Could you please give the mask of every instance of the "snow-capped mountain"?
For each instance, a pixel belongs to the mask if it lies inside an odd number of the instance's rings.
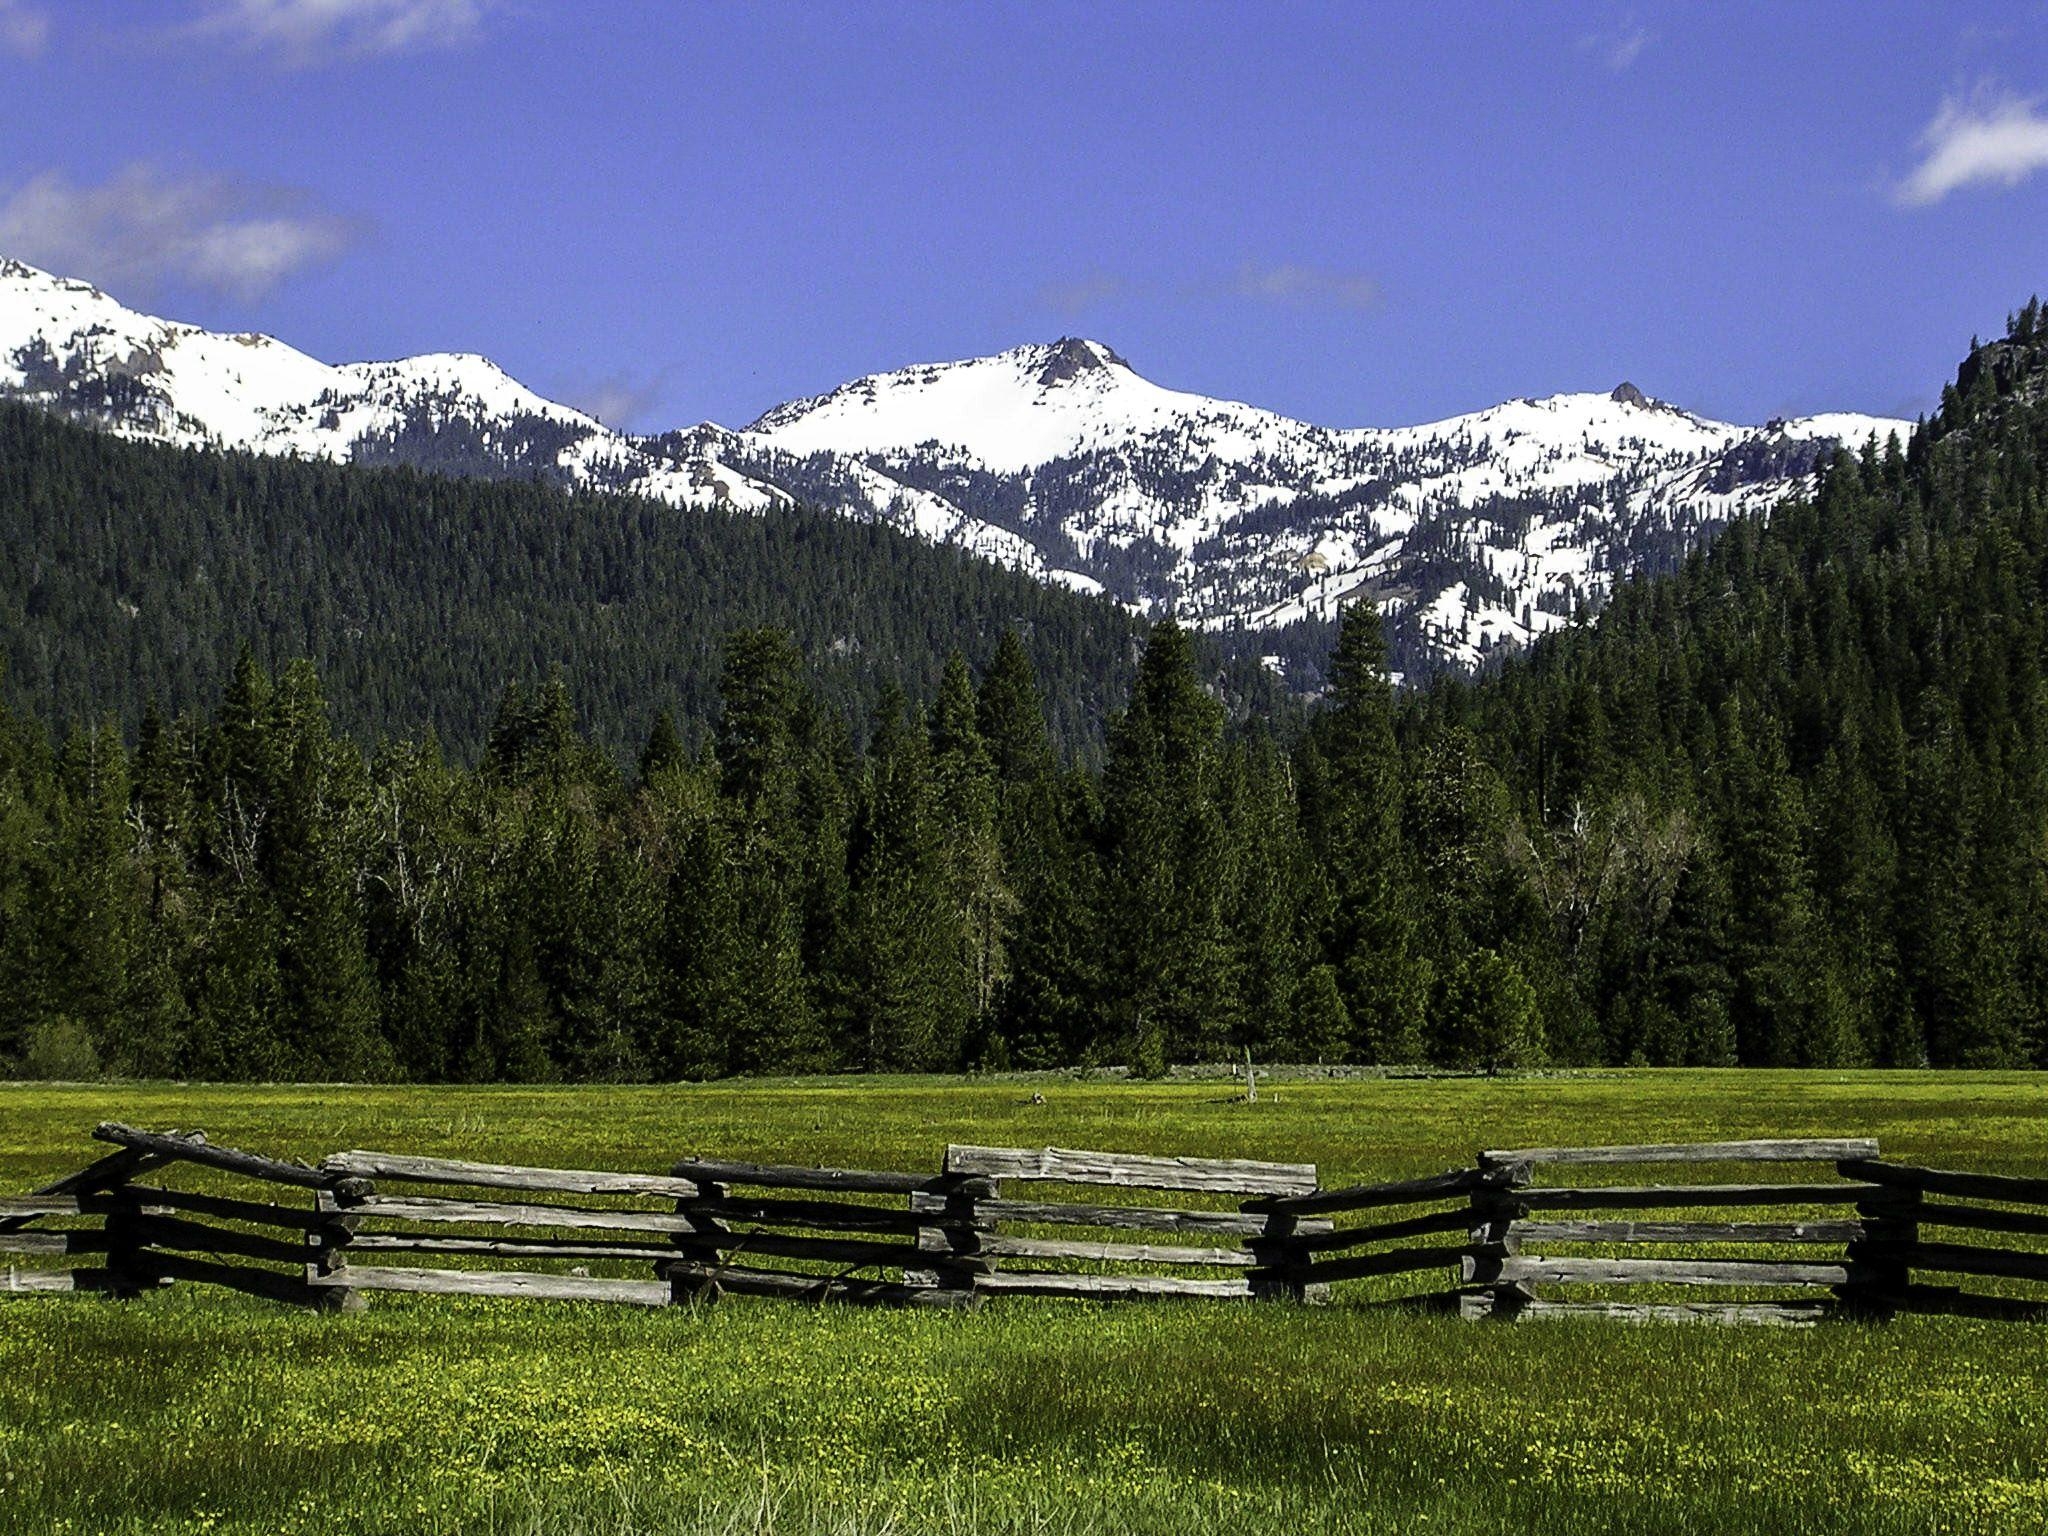
[[[714,441],[696,441],[656,455],[581,412],[547,401],[474,354],[431,354],[390,362],[330,366],[265,335],[218,333],[133,312],[90,284],[52,276],[15,261],[0,260],[0,395],[43,404],[124,435],[169,443],[362,462],[409,462],[473,474],[549,473],[568,480],[643,493],[679,504],[726,503],[752,511],[787,498],[719,465]]]
[[[263,335],[225,335],[136,313],[89,285],[0,260],[0,395],[34,402],[125,435],[175,443],[496,476],[541,474],[573,487],[641,494],[683,507],[754,512],[799,500],[869,518],[1155,613],[1169,611],[1283,659],[1306,621],[1331,619],[1342,600],[1369,594],[1391,615],[1398,665],[1474,664],[1496,645],[1526,641],[1599,599],[1618,573],[1667,562],[1734,512],[1771,501],[1800,484],[1833,444],[1910,431],[1909,423],[1839,413],[1747,428],[1703,419],[1633,389],[1516,401],[1432,425],[1338,430],[1152,384],[1106,346],[1078,338],[872,376],[772,410],[738,433],[712,424],[654,436],[631,436],[531,392],[483,357],[454,353],[333,367]]]
[[[1833,445],[1910,434],[1912,423],[1841,413],[1745,427],[1704,419],[1622,385],[1611,391],[1519,400],[1441,422],[1395,429],[1329,429],[1242,404],[1160,388],[1099,342],[1070,339],[984,358],[880,374],[770,411],[740,435],[800,462],[740,458],[812,494],[803,466],[851,461],[1031,541],[1050,567],[1084,574],[1126,602],[1221,629],[1280,632],[1306,619],[1328,619],[1353,595],[1371,595],[1393,616],[1397,648],[1422,665],[1433,656],[1470,666],[1497,644],[1523,641],[1566,622],[1580,603],[1597,604],[1617,574],[1667,562],[1737,511],[1770,503],[1802,484]]]

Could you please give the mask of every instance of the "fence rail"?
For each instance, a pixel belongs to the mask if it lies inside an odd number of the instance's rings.
[[[1349,1297],[1451,1308],[1467,1318],[1708,1321],[1806,1326],[1836,1316],[1879,1318],[1913,1311],[2048,1321],[2048,1198],[2048,1179],[1887,1162],[1874,1139],[1846,1138],[1487,1150],[1467,1167],[1389,1182],[1323,1187],[1315,1165],[1042,1148],[948,1146],[935,1173],[761,1164],[691,1155],[660,1172],[542,1168],[351,1149],[311,1165],[211,1143],[202,1132],[153,1132],[108,1122],[91,1133],[115,1151],[26,1195],[0,1197],[1,1292],[95,1291],[125,1297],[177,1282],[215,1285],[306,1306],[353,1311],[374,1291],[668,1305],[743,1295],[856,1304],[966,1308],[998,1296],[1328,1301],[1340,1285]],[[1763,1166],[1832,1164],[1833,1179],[1773,1180]],[[1657,1184],[1602,1183],[1638,1167],[1681,1180]],[[167,1181],[188,1170],[212,1186],[194,1190]]]

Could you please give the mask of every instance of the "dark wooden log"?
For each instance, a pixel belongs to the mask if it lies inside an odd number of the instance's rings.
[[[97,1193],[92,1200],[101,1207],[103,1227],[108,1239],[108,1254],[105,1267],[114,1278],[113,1293],[121,1298],[132,1298],[164,1282],[154,1269],[144,1265],[139,1227],[145,1213],[139,1192],[133,1184],[123,1184]]]
[[[1857,1208],[1864,1233],[1849,1245],[1848,1254],[1855,1263],[1852,1283],[1839,1289],[1837,1295],[1845,1314],[1873,1319],[1893,1316],[1910,1281],[1909,1252],[1918,1239],[1917,1226],[1900,1215],[1910,1196],[1880,1187],[1880,1192],[1860,1201]]]
[[[1069,1274],[1004,1270],[982,1278],[976,1289],[985,1294],[1004,1294],[1079,1297],[1106,1300],[1175,1297],[1211,1299],[1252,1299],[1255,1290],[1249,1277],[1214,1280],[1151,1275],[1111,1275]]]
[[[740,1196],[713,1199],[700,1198],[687,1203],[690,1214],[721,1222],[798,1227],[829,1231],[849,1231],[914,1234],[921,1226],[944,1224],[946,1217],[921,1216],[900,1206],[844,1202]],[[932,1197],[914,1194],[913,1200]]]
[[[331,1188],[339,1177],[305,1165],[171,1135],[143,1131],[115,1122],[102,1122],[92,1133],[95,1139],[113,1143],[133,1151],[153,1153],[167,1160],[192,1162],[249,1177],[311,1189]]]
[[[987,1179],[938,1174],[860,1170],[749,1163],[689,1157],[674,1164],[676,1174],[702,1182],[770,1188],[885,1194],[907,1194],[918,1191],[983,1195],[994,1193],[994,1186]]]
[[[926,1229],[919,1234],[918,1249],[927,1254],[971,1253],[1000,1258],[1062,1259],[1114,1263],[1239,1267],[1253,1267],[1261,1264],[1259,1255],[1251,1250],[1156,1244],[1138,1244],[1009,1236],[996,1233],[981,1235],[956,1230]]]
[[[1799,1263],[1741,1259],[1686,1259],[1580,1258],[1524,1255],[1500,1257],[1478,1255],[1465,1258],[1462,1275],[1469,1284],[1508,1281],[1529,1283],[1713,1285],[1724,1286],[1843,1286],[1855,1278],[1850,1264]]]
[[[1835,1310],[1833,1302],[1823,1299],[1776,1302],[1639,1303],[1612,1301],[1584,1301],[1572,1302],[1532,1299],[1517,1304],[1513,1314],[1516,1319],[1547,1320],[1594,1318],[1626,1322],[1697,1323],[1791,1327],[1811,1327],[1831,1317]]]
[[[675,1212],[576,1207],[550,1204],[467,1200],[428,1196],[372,1194],[347,1208],[363,1219],[677,1233],[717,1238],[725,1235],[725,1222],[755,1223],[827,1230],[871,1231],[912,1234],[924,1223],[907,1211],[880,1206],[828,1202],[733,1198],[688,1200]]]
[[[353,1252],[465,1254],[525,1258],[640,1260],[671,1257],[675,1250],[667,1242],[622,1240],[581,1242],[545,1237],[495,1236],[431,1236],[419,1233],[379,1233],[350,1234],[344,1246]],[[321,1233],[312,1234],[319,1247]]]
[[[1868,1183],[1788,1184],[1743,1184],[1528,1188],[1517,1191],[1515,1198],[1530,1212],[1553,1209],[1678,1209],[1714,1206],[1764,1207],[1854,1205],[1885,1194],[1883,1187]]]
[[[1243,1238],[1241,1249],[1256,1265],[1251,1274],[1254,1299],[1320,1304],[1329,1300],[1329,1285],[1312,1281],[1309,1275],[1312,1254],[1306,1245],[1310,1236],[1301,1230],[1304,1219],[1290,1212],[1266,1212],[1268,1226],[1264,1233]]]
[[[691,1232],[698,1224],[692,1216],[663,1212],[560,1206],[549,1204],[467,1200],[429,1196],[372,1194],[346,1207],[350,1213],[364,1220],[665,1232]]]
[[[1912,1247],[1906,1255],[1907,1263],[1915,1270],[2048,1282],[2048,1253],[2009,1250],[1951,1243],[1922,1241]]]
[[[1517,1177],[1512,1169],[1454,1169],[1438,1174],[1398,1181],[1318,1190],[1309,1194],[1248,1202],[1247,1209],[1288,1212],[1297,1215],[1321,1214],[1465,1196],[1474,1190],[1505,1190],[1515,1187]]]
[[[1508,1204],[1497,1192],[1479,1191],[1470,1196],[1468,1244],[1475,1251],[1498,1253],[1519,1252],[1522,1208],[1518,1203]]]
[[[131,1283],[103,1268],[88,1267],[53,1270],[24,1270],[9,1265],[0,1277],[0,1294],[37,1294],[79,1292],[106,1292],[119,1290]]]
[[[699,1192],[697,1182],[684,1178],[628,1172],[553,1169],[409,1156],[356,1149],[326,1158],[320,1168],[337,1176],[410,1183],[597,1195],[641,1195],[672,1198],[693,1196]]]
[[[949,1215],[964,1222],[976,1214],[993,1221],[1010,1221],[1053,1226],[1107,1227],[1117,1229],[1260,1237],[1270,1230],[1267,1216],[1246,1212],[1180,1210],[1147,1206],[1112,1206],[1065,1202],[1016,1200],[1005,1197],[957,1204],[942,1196],[920,1193],[911,1195],[911,1210],[928,1222]],[[1300,1221],[1297,1229],[1304,1232],[1327,1232],[1335,1229],[1328,1220]]]
[[[95,1193],[116,1187],[142,1174],[163,1166],[169,1159],[155,1154],[124,1148],[99,1159],[87,1166],[38,1187],[27,1198],[67,1197]],[[0,1231],[14,1230],[43,1213],[15,1212],[0,1209]],[[195,1132],[188,1138],[204,1142],[203,1134]]]
[[[1524,1244],[1550,1242],[1620,1244],[1734,1244],[1838,1245],[1860,1240],[1866,1233],[1861,1219],[1777,1223],[1627,1221],[1524,1221],[1516,1224],[1515,1233]]]
[[[696,1271],[695,1279],[704,1284],[714,1281],[721,1292],[810,1302],[905,1306],[960,1309],[972,1306],[976,1299],[973,1293],[903,1283],[836,1276],[804,1275],[731,1266],[711,1270],[680,1260],[667,1264],[673,1278],[680,1271]]]
[[[1478,1157],[1483,1167],[1552,1164],[1720,1163],[1754,1161],[1798,1161],[1831,1162],[1878,1157],[1878,1142],[1867,1138],[1813,1138],[1782,1140],[1752,1140],[1674,1144],[1527,1148],[1483,1151]]]
[[[1843,1175],[1898,1189],[2004,1202],[2048,1204],[2048,1179],[1936,1169],[1874,1160],[1844,1160]]]
[[[135,1186],[139,1198],[146,1202],[148,1212],[179,1211],[212,1218],[302,1231],[323,1224],[327,1219],[313,1206],[295,1207],[152,1186]],[[87,1197],[81,1202],[89,1214],[98,1209],[93,1197]]]
[[[137,1218],[134,1238],[147,1248],[241,1257],[275,1263],[300,1264],[305,1258],[304,1238],[295,1241],[176,1218],[144,1215]]]
[[[103,1228],[59,1231],[20,1231],[0,1233],[0,1253],[40,1256],[104,1253],[109,1252],[110,1240]]]
[[[1446,1233],[1467,1231],[1472,1221],[1472,1209],[1463,1205],[1400,1220],[1355,1227],[1340,1227],[1326,1233],[1302,1236],[1295,1239],[1307,1253],[1337,1252],[1371,1244]]]
[[[1305,1195],[1317,1187],[1317,1174],[1313,1164],[1287,1164],[1236,1159],[1146,1156],[1047,1147],[1036,1149],[952,1145],[947,1148],[944,1167],[948,1173],[1010,1179],[1243,1195]]]
[[[77,1216],[82,1214],[79,1197],[72,1195],[56,1195],[44,1196],[31,1195],[27,1196],[0,1196],[0,1219],[11,1219],[23,1222],[47,1216]]]
[[[667,1282],[489,1270],[456,1270],[350,1265],[343,1276],[313,1276],[307,1283],[315,1290],[332,1287],[356,1290],[376,1290],[431,1294],[603,1302],[662,1307],[670,1302],[671,1288]]]
[[[668,1261],[685,1252],[670,1243],[654,1241],[580,1241],[548,1237],[436,1235],[380,1232],[354,1234],[346,1245],[351,1252],[473,1254],[515,1258],[598,1259]],[[701,1245],[714,1254],[725,1253],[865,1267],[914,1265],[921,1257],[917,1248],[905,1242],[869,1242],[768,1233],[727,1233]]]
[[[1365,1254],[1355,1254],[1308,1264],[1298,1272],[1303,1284],[1329,1284],[1353,1279],[1431,1269],[1458,1269],[1471,1252],[1469,1245],[1459,1244],[1415,1248]]]
[[[105,1190],[166,1165],[172,1157],[125,1147],[99,1159],[86,1167],[37,1188],[34,1195],[88,1194]],[[204,1145],[205,1138],[202,1132],[170,1133],[172,1137],[189,1145]]]

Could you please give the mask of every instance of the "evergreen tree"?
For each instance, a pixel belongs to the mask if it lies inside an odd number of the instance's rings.
[[[1344,609],[1332,664],[1331,704],[1317,721],[1318,769],[1309,812],[1333,892],[1325,947],[1358,1036],[1349,1047],[1363,1060],[1408,1063],[1420,1059],[1429,970],[1416,951],[1414,895],[1402,830],[1406,770],[1393,733],[1394,701],[1379,616],[1370,606],[1355,603]]]
[[[1222,710],[1196,677],[1191,643],[1170,619],[1156,626],[1147,643],[1130,707],[1112,726],[1103,792],[1103,868],[1099,930],[1104,946],[1103,999],[1107,1028],[1135,1070],[1157,1073],[1171,1060],[1221,1056],[1225,1045],[1214,1005],[1223,990],[1228,963],[1223,904],[1234,871],[1215,794],[1222,735]]]

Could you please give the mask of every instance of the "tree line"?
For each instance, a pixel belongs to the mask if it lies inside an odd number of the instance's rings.
[[[1227,1056],[1496,1069],[1539,1063],[2039,1066],[2048,1007],[2048,336],[2033,304],[1970,358],[1912,443],[1835,456],[1812,495],[1735,523],[1671,574],[1624,583],[1605,610],[1473,680],[1396,693],[1378,615],[1353,607],[1338,628],[1327,693],[1309,718],[1232,713],[1190,636],[1170,620],[1152,626],[1097,757],[1061,748],[1040,659],[1014,628],[974,660],[952,653],[926,703],[885,680],[863,712],[830,698],[786,629],[749,626],[727,636],[701,727],[657,714],[629,762],[593,738],[565,676],[506,690],[468,763],[427,732],[382,735],[368,751],[333,726],[317,669],[242,656],[208,712],[148,713],[131,745],[112,723],[55,734],[31,711],[0,715],[0,1056],[13,1070],[243,1077],[571,1080],[1124,1063],[1141,1072]]]
[[[733,629],[777,626],[799,641],[825,700],[864,727],[888,682],[929,703],[950,649],[986,654],[1006,628],[1026,635],[1046,686],[1049,732],[1062,755],[1099,755],[1104,720],[1130,685],[1144,626],[1122,608],[881,526],[796,506],[761,514],[676,508],[641,497],[572,492],[541,481],[489,480],[127,442],[19,404],[0,402],[0,647],[7,700],[60,732],[113,715],[132,738],[151,702],[170,715],[213,709],[244,646],[272,672],[303,657],[326,681],[338,728],[363,744],[431,728],[452,753],[472,762],[482,747],[493,698],[508,678],[544,679],[557,665],[576,681],[579,716],[595,741],[625,758],[637,749],[653,709],[667,707],[694,746],[714,719],[721,648]],[[1205,648],[1204,670],[1239,714],[1275,708],[1284,690],[1256,661]]]

